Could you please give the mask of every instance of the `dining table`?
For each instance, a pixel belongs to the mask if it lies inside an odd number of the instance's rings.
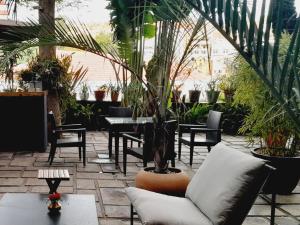
[[[152,123],[154,118],[150,117],[136,117],[138,118],[134,119],[131,117],[105,117],[105,119],[108,123],[108,128],[109,132],[114,134],[115,140],[115,165],[118,166],[119,160],[119,139],[122,133],[124,133],[132,131],[132,127],[135,127],[136,131],[146,123]],[[111,159],[112,155],[112,148],[110,143],[109,145],[109,156]]]

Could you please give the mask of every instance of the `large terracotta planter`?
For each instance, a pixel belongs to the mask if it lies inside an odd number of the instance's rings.
[[[300,177],[300,157],[278,157],[263,155],[258,152],[259,148],[251,151],[254,156],[262,159],[267,160],[272,167],[276,168],[275,172],[272,173],[266,182],[263,188],[263,193],[274,193],[286,195],[287,194],[291,194],[297,185],[299,181]]]
[[[97,90],[99,91],[94,91],[95,97],[97,102],[98,101],[103,101],[103,100],[105,97],[105,92],[107,91]]]
[[[136,182],[136,187],[155,192],[165,194],[176,196],[184,196],[186,191],[187,185],[188,185],[190,180],[189,178],[185,173],[178,169],[174,168],[170,168],[168,169],[172,172],[168,174],[163,174],[155,173],[153,172],[154,168],[152,167],[147,167],[149,168],[145,168],[138,173],[135,180]]]
[[[191,103],[198,103],[199,101],[199,99],[201,91],[195,90],[190,90],[189,93],[189,99]]]

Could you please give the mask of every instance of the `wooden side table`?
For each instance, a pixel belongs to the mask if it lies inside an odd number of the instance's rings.
[[[70,178],[68,170],[64,169],[42,169],[38,170],[38,179],[45,179],[50,189],[49,194],[56,193],[57,189],[59,185],[62,180],[69,180]]]

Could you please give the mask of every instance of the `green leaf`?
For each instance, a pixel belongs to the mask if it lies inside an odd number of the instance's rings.
[[[256,8],[257,0],[253,0],[253,4],[250,18],[250,25],[248,37],[248,41],[247,46],[249,55],[252,55],[253,54],[254,40],[254,34],[255,24]]]
[[[239,0],[234,0],[233,16],[231,24],[232,28],[233,41],[234,40],[235,42],[237,38],[238,22],[238,12]]]
[[[281,29],[283,24],[283,20],[279,20],[276,25],[275,43],[274,45],[272,57],[271,75],[271,80],[273,85],[275,81],[275,73],[278,71],[275,71],[275,70],[278,65],[278,54],[280,42],[281,34]],[[282,14],[283,1],[281,0],[277,0],[278,7],[277,14],[277,18],[281,18]]]
[[[262,4],[259,25],[257,39],[257,45],[255,53],[256,58],[256,62],[259,67],[261,63],[260,59],[261,60],[262,43],[262,39],[264,30],[263,31],[264,27],[265,17],[265,12],[266,0],[263,0],[263,2]]]
[[[243,0],[241,16],[240,29],[239,36],[240,42],[240,46],[243,51],[244,48],[244,34],[246,29],[247,21],[247,0]]]
[[[226,34],[230,35],[228,34],[230,34],[231,20],[231,0],[226,0],[225,13],[225,28]]]

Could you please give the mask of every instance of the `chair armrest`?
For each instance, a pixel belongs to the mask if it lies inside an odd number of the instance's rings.
[[[179,124],[179,128],[204,128],[208,126],[204,123],[200,124]]]
[[[123,133],[122,135],[123,139],[134,141],[140,143],[144,143],[144,141],[135,137],[130,135],[127,133]]]
[[[205,124],[179,124],[179,134],[177,134],[181,137],[183,133],[190,133],[190,130],[193,128],[205,128],[208,126]]]
[[[56,126],[56,128],[64,128],[62,129],[66,128],[68,129],[77,128],[83,128],[83,125],[81,124],[66,124],[64,125]]]
[[[221,130],[220,129],[216,129],[204,128],[192,128],[191,131],[191,133],[200,133],[215,132],[220,132]]]
[[[86,128],[80,128],[76,129],[68,129],[58,130],[54,130],[55,133],[84,133],[86,132]]]

